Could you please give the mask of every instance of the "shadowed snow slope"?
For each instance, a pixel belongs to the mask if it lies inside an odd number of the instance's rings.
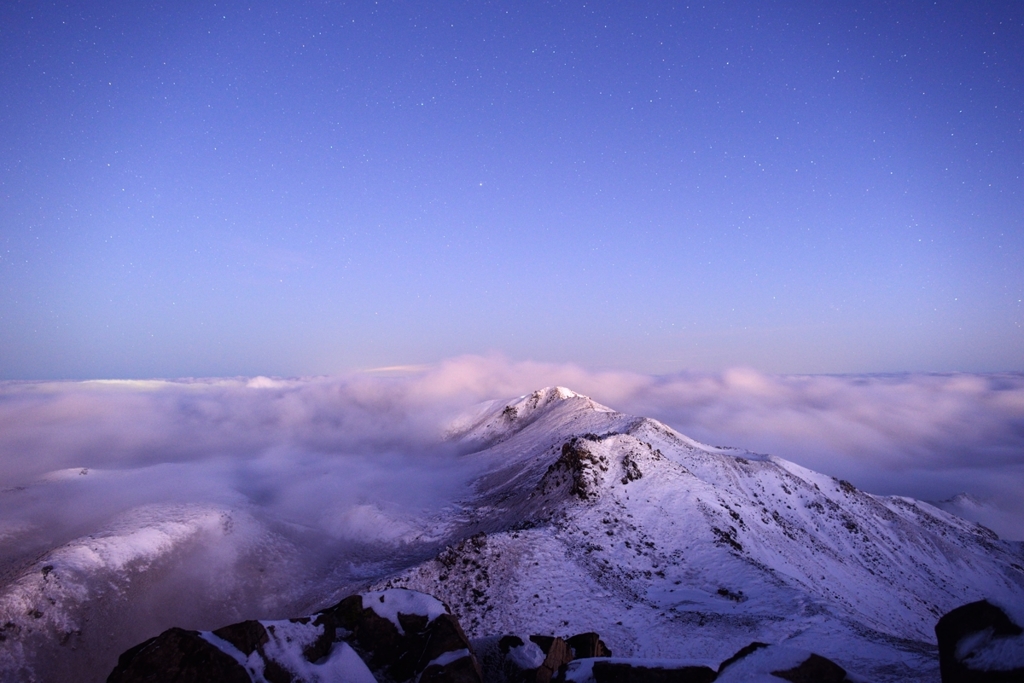
[[[938,680],[933,626],[940,615],[961,604],[986,596],[1009,602],[1024,602],[1024,558],[1021,544],[1001,541],[987,529],[910,498],[871,496],[846,483],[777,458],[702,445],[653,420],[619,414],[567,389],[546,389],[508,403],[492,404],[452,430],[488,472],[477,481],[476,498],[463,507],[462,529],[475,535],[381,585],[404,586],[438,595],[450,605],[472,637],[508,632],[568,634],[583,630],[597,630],[616,655],[683,658],[715,664],[752,640],[780,642],[822,653],[851,670],[876,680]]]

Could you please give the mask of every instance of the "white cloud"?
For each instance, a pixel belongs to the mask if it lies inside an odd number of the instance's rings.
[[[1014,520],[1024,519],[1024,375],[772,376],[741,368],[715,374],[649,375],[472,356],[396,373],[367,373],[305,380],[251,379],[142,383],[8,383],[0,386],[0,505],[4,543],[27,551],[60,542],[140,505],[161,503],[245,506],[269,523],[292,524],[329,539],[372,540],[375,527],[383,542],[400,543],[418,534],[414,521],[464,495],[471,472],[439,441],[447,423],[478,401],[516,396],[545,385],[566,385],[620,411],[654,417],[699,440],[771,453],[851,481],[867,491],[940,499],[961,491],[994,503]]]

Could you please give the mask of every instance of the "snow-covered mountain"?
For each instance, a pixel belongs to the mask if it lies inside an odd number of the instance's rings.
[[[451,426],[448,435],[463,473],[476,472],[471,494],[418,527],[404,526],[401,542],[333,559],[331,570],[295,566],[293,547],[307,530],[272,529],[242,508],[206,506],[147,506],[120,518],[116,524],[59,545],[33,559],[0,567],[0,680],[57,680],[73,671],[79,680],[103,680],[123,649],[172,625],[206,630],[244,619],[282,618],[323,608],[358,588],[409,587],[442,598],[472,639],[509,633],[562,635],[596,630],[615,655],[704,662],[713,667],[753,640],[819,653],[872,681],[939,680],[934,625],[942,613],[985,596],[1005,604],[1024,604],[1024,544],[1002,541],[985,528],[918,500],[870,495],[846,483],[775,457],[700,444],[651,419],[621,414],[564,388],[548,388],[511,401],[489,402]],[[75,479],[98,475],[71,472]]]
[[[469,537],[431,559],[379,584],[412,588],[437,595],[451,606],[471,637],[510,632],[569,634],[583,630],[597,631],[616,655],[720,661],[753,639],[814,650],[873,680],[938,680],[934,626],[940,616],[958,605],[986,596],[1024,604],[1024,555],[1021,544],[1000,541],[990,530],[910,498],[877,496],[779,458],[700,444],[653,420],[621,414],[565,389],[553,388],[485,409],[452,430],[474,458],[485,462],[487,474],[477,482],[477,497],[464,506],[460,526]]]

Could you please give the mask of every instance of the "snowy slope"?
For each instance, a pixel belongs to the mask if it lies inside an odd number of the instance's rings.
[[[682,658],[716,664],[754,639],[817,651],[874,680],[938,680],[933,627],[939,616],[958,605],[987,596],[1005,602],[1024,603],[1024,556],[1021,544],[1004,542],[986,529],[916,500],[868,495],[850,485],[778,458],[702,445],[653,420],[620,414],[566,389],[554,387],[507,403],[493,404],[453,429],[453,435],[488,472],[477,483],[477,496],[463,506],[461,524],[469,538],[380,585],[403,586],[434,594],[447,602],[472,637],[508,632],[569,634],[597,630],[616,655]]]

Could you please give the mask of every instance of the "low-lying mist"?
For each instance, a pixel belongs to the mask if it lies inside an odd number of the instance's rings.
[[[274,381],[265,378],[187,381],[7,383],[0,390],[0,542],[6,546],[6,568],[54,547],[117,523],[132,511],[147,506],[199,506],[242,513],[295,546],[298,553],[319,561],[326,552],[348,557],[375,544],[397,545],[430,539],[430,517],[463,494],[472,473],[443,439],[443,427],[456,412],[456,402],[415,395],[414,382],[361,375],[347,378]]]

